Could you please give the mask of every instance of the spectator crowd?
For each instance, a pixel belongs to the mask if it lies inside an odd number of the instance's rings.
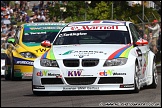
[[[43,22],[53,22],[55,21],[54,17],[53,19],[49,19],[48,14],[49,11],[47,7],[53,6],[59,1],[46,1],[46,5],[44,2],[45,1],[38,1],[38,4],[30,4],[30,1],[11,1],[15,3],[11,5],[10,3],[3,1],[1,1],[1,43],[9,37],[13,37],[15,35],[17,26],[17,23],[26,23]],[[29,16],[28,13],[28,12],[31,12]]]
[[[3,1],[1,1],[1,44],[2,42],[2,41],[9,37],[13,37],[16,33],[16,26],[18,22],[23,23],[23,22],[26,23],[43,22],[55,22],[55,18],[54,16],[51,20],[48,15],[49,12],[48,7],[52,6],[53,8],[57,2],[62,2],[65,4],[68,2],[58,1],[46,1],[46,3],[43,1],[38,1],[38,3],[36,4],[30,4],[30,1],[11,1],[14,2],[14,5],[11,6],[10,4]],[[161,51],[161,26],[162,25],[158,26],[158,31],[155,31],[155,29],[154,29],[156,25],[146,25],[145,27],[149,29],[150,33],[148,35],[144,34],[146,35],[140,34],[143,36],[148,39],[151,39],[152,34],[153,35],[154,39],[150,41],[151,45],[155,46],[157,47],[152,48],[153,52],[156,53],[157,53],[158,49],[157,48]],[[28,15],[28,11],[31,10],[32,15]],[[157,21],[153,21],[157,23]],[[160,49],[158,46],[160,45]],[[155,32],[157,33],[154,35]],[[31,8],[29,7],[32,6]]]

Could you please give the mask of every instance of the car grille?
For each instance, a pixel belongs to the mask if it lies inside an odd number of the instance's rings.
[[[85,67],[90,67],[98,65],[99,61],[99,59],[83,59],[82,62],[82,66]]]
[[[99,62],[99,59],[82,59],[81,65],[83,66],[81,67],[88,67],[97,66]],[[63,60],[64,66],[69,67],[79,67],[80,63],[79,65],[79,59],[65,59]]]
[[[78,67],[79,65],[79,59],[64,59],[63,62],[66,67]]]
[[[71,85],[89,85],[94,83],[96,79],[96,77],[76,77],[78,78],[75,77],[73,78],[65,78],[66,82]]]
[[[100,77],[98,84],[110,84],[114,83],[112,84],[117,83],[121,83],[119,84],[123,83],[123,77]]]
[[[42,85],[49,84],[63,84],[62,79],[60,78],[41,78],[41,81]]]

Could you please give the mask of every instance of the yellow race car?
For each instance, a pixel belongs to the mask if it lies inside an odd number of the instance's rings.
[[[33,68],[33,63],[36,58],[40,56],[46,51],[50,49],[50,47],[42,47],[41,44],[44,40],[48,40],[48,41],[52,42],[57,34],[66,24],[64,23],[45,22],[44,22],[39,22],[41,23],[30,23],[22,24],[19,30],[18,29],[14,38],[8,38],[6,45],[5,44],[6,52],[5,50],[6,56],[5,73],[4,78],[5,76],[5,80],[13,80],[30,79],[32,78]]]

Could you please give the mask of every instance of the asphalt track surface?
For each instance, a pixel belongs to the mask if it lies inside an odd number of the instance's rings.
[[[2,76],[1,79],[1,107],[102,107],[100,106],[112,107],[113,104],[115,108],[119,106],[116,105],[120,105],[120,107],[127,106],[132,106],[145,107],[149,106],[152,107],[156,106],[157,107],[161,107],[161,75],[159,75],[158,78],[159,82],[157,87],[156,89],[144,88],[138,93],[132,93],[128,91],[108,91],[100,92],[92,91],[76,92],[70,91],[72,92],[52,92],[47,96],[37,96],[33,95],[32,90],[31,80],[15,81],[6,81]]]

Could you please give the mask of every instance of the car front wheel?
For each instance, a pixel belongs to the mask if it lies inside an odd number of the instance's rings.
[[[10,66],[10,61],[8,57],[6,57],[5,62],[6,60],[5,64],[6,70],[5,71],[5,75],[4,76],[5,80],[11,80],[11,74],[9,70],[7,69],[10,69],[9,64]]]
[[[152,68],[152,85],[151,83],[150,88],[156,88],[157,86],[158,81],[158,77],[157,70],[155,62],[154,61]]]
[[[14,65],[13,56],[11,59],[11,67],[10,71],[12,72],[10,72],[11,74],[10,78],[11,77],[10,79],[13,81],[18,81],[22,79],[21,77],[15,77],[14,74]]]
[[[139,93],[140,89],[139,78],[139,67],[137,63],[136,62],[135,69],[134,82],[134,84],[135,88],[133,92],[135,93]]]

